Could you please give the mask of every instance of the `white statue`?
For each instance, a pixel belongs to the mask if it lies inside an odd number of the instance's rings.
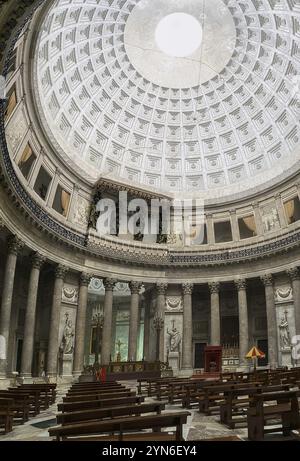
[[[175,322],[173,319],[173,326],[171,331],[170,332],[167,328],[167,334],[169,335],[170,347],[170,351],[173,352],[179,352],[179,348],[181,341],[181,336],[179,332],[175,326]]]
[[[279,324],[280,336],[281,348],[284,349],[289,349],[291,346],[291,342],[290,335],[289,326],[287,318],[287,311],[285,311],[283,317],[282,315],[280,326]]]
[[[66,316],[66,320],[62,339],[61,346],[61,350],[62,350],[64,354],[72,354],[74,349],[73,342],[74,333],[72,325],[72,321],[73,320],[69,319],[69,314],[67,313],[64,315]]]

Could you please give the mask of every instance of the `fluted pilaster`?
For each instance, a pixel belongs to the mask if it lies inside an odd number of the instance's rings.
[[[111,345],[112,331],[112,321],[113,299],[113,292],[116,282],[117,281],[113,279],[108,278],[104,280],[105,291],[104,308],[104,320],[102,333],[101,354],[101,364],[105,365],[109,364],[111,356],[111,351],[112,343]]]
[[[143,283],[134,281],[129,283],[129,285],[131,292],[130,318],[129,332],[128,349],[128,360],[136,361],[137,352],[137,344],[138,326],[138,322],[139,314],[138,316],[139,304],[139,294]]]
[[[245,279],[239,279],[235,281],[235,285],[237,289],[238,293],[238,298],[239,320],[239,358],[240,366],[246,366],[247,362],[246,355],[249,349],[249,339],[248,320],[248,316],[247,295],[246,290],[247,284]]]
[[[287,269],[287,273],[290,278],[292,286],[293,294],[294,305],[295,317],[295,325],[296,335],[300,335],[300,277],[299,268],[295,267],[288,270]]]
[[[274,297],[273,278],[271,274],[267,274],[263,276],[262,275],[261,280],[265,287],[266,310],[267,316],[268,340],[268,358],[270,366],[273,369],[277,367],[278,363],[277,337],[277,327],[275,305]]]
[[[162,320],[164,325],[165,317],[165,297],[168,286],[168,284],[163,282],[159,282],[161,283],[157,283],[156,287],[157,293],[157,314]],[[160,361],[164,363],[164,352],[165,354],[164,347],[165,340],[164,335],[164,327],[159,330],[157,330],[159,335],[159,343],[158,341],[159,347],[158,356]]]
[[[193,283],[182,283],[183,301],[183,330],[182,353],[182,369],[190,370],[193,368],[192,345],[193,324],[192,323],[192,301]]]
[[[88,299],[88,288],[91,278],[91,274],[85,273],[81,273],[79,282],[78,306],[77,310],[75,330],[74,356],[73,369],[73,375],[78,376],[82,373],[84,365],[84,347],[85,337],[86,319],[86,315]]]
[[[219,299],[220,283],[218,282],[209,282],[209,287],[211,295],[211,345],[220,345],[221,340],[220,335],[220,303]]]

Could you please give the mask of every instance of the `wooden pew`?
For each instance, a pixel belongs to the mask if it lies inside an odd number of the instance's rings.
[[[134,396],[136,395],[135,391],[131,391],[131,390],[126,389],[120,391],[111,393],[111,392],[106,393],[96,392],[98,393],[86,394],[77,394],[69,396],[63,397],[63,402],[77,402],[87,400],[87,401],[92,400],[98,400],[111,399],[115,397],[125,397]]]
[[[144,402],[144,396],[126,396],[120,397],[116,396],[113,398],[97,400],[93,400],[76,402],[67,402],[58,404],[58,411],[64,412],[68,412],[79,411],[87,409],[105,408],[115,406],[134,404]]]
[[[40,389],[42,395],[46,395],[48,400],[49,404],[50,405],[54,404],[56,399],[56,384],[44,383],[40,383],[42,384],[21,384],[19,387],[24,390],[29,389]]]
[[[300,429],[300,421],[298,397],[300,396],[300,391],[295,390],[291,391],[284,391],[258,394],[253,396],[247,413],[248,435],[249,440],[263,440],[266,433],[282,432],[284,436],[289,435],[292,429]],[[269,426],[274,424],[275,420],[280,424],[280,428],[271,428]],[[274,404],[270,404],[270,402],[277,402]],[[265,405],[268,401],[269,405]]]
[[[154,413],[161,414],[162,410],[164,410],[166,402],[153,402],[151,403],[135,404],[109,407],[105,408],[99,408],[66,413],[57,414],[57,423],[62,425],[71,424],[79,422],[95,420],[100,420],[108,418],[110,419],[118,417],[125,416],[134,415],[139,416],[146,413]]]
[[[41,391],[42,390],[29,388],[25,390],[25,389],[18,387],[16,388],[8,388],[8,391],[22,395],[28,395],[29,397],[29,413],[33,416],[35,416],[39,414],[42,406],[48,405],[47,409],[49,405],[45,403],[41,395]]]
[[[12,399],[13,401],[12,409],[13,413],[13,419],[16,420],[22,424],[27,421],[28,421],[29,417],[30,402],[29,401],[30,398],[28,394],[24,394],[15,392],[13,392],[6,390],[8,391],[0,391],[0,398],[8,399]]]
[[[120,440],[118,441],[129,440],[135,441],[142,440],[171,440],[182,441],[183,437],[182,433],[183,425],[185,424],[190,413],[186,412],[178,413],[167,413],[159,415],[150,415],[135,417],[118,418],[109,420],[94,422],[87,422],[80,424],[69,425],[51,428],[49,430],[49,435],[56,438],[57,441],[64,440],[89,441],[94,440]],[[175,434],[170,435],[168,432],[157,432],[158,429],[176,427]],[[140,432],[145,429],[151,429],[156,433]],[[113,433],[117,433],[117,436],[111,435]],[[103,435],[109,433],[110,435]]]
[[[258,393],[277,392],[283,390],[287,391],[290,387],[290,384],[280,385],[274,385],[266,386],[261,384],[257,386],[246,387],[242,388],[234,388],[227,391],[224,395],[224,401],[220,405],[220,422],[227,425],[230,429],[234,429],[236,424],[247,423],[247,415],[246,413],[253,396]]]
[[[96,393],[99,394],[107,394],[116,392],[117,393],[121,393],[122,391],[126,391],[131,390],[125,387],[119,387],[115,388],[100,388],[102,389],[97,388],[83,389],[79,391],[80,390],[69,390],[66,395],[66,396],[70,396],[83,395]]]
[[[14,403],[13,399],[5,398],[0,398],[0,427],[4,427],[4,434],[5,434],[12,431],[13,415],[14,417],[13,404]]]

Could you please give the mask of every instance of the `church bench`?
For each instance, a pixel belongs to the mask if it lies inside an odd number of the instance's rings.
[[[48,398],[44,395],[42,395],[42,391],[39,389],[34,388],[34,389],[30,388],[24,389],[20,387],[16,387],[18,388],[8,388],[8,390],[12,392],[16,392],[23,395],[29,395],[29,404],[30,406],[29,413],[33,415],[34,416],[38,415],[40,413],[41,407],[45,409],[49,407],[49,402]]]
[[[122,390],[127,390],[129,389],[124,386],[118,386],[120,387],[108,388],[94,388],[84,389],[76,390],[78,389],[73,390],[69,390],[66,395],[68,396],[92,393],[107,393],[118,392]]]
[[[158,439],[163,440],[170,440],[169,434],[158,434],[162,428],[168,428],[175,427],[176,429],[173,440],[179,441],[183,441],[182,429],[191,413],[185,412],[178,413],[166,413],[159,415],[148,415],[136,417],[128,417],[112,419],[103,421],[87,422],[80,424],[66,425],[49,429],[49,435],[56,438],[57,441],[64,440],[76,440],[80,441],[95,440],[114,440],[117,432],[119,441],[128,440],[143,440],[143,437],[154,441]],[[150,429],[155,432],[150,434],[140,432],[146,429]],[[132,434],[133,430],[136,434]],[[130,431],[130,434],[125,433]]]
[[[207,381],[200,381],[200,379],[197,383],[197,381],[185,384],[184,387],[184,393],[182,397],[182,407],[185,408],[192,408],[192,405],[195,404],[199,407],[199,396],[200,396],[199,392],[205,387],[207,387],[208,383]],[[220,385],[220,381],[218,380],[216,381],[210,381],[209,384],[211,386],[216,385]]]
[[[283,391],[258,394],[252,397],[247,414],[248,436],[249,440],[263,440],[266,433],[281,432],[286,436],[294,429],[299,430],[300,426],[299,404],[298,399],[300,395],[300,391],[292,390],[294,391]],[[280,427],[271,428],[268,426],[274,426],[274,424],[280,424]]]
[[[235,428],[236,424],[245,423],[247,422],[247,416],[246,412],[252,399],[253,395],[260,393],[277,392],[282,390],[286,391],[290,389],[290,385],[284,384],[286,385],[275,385],[267,386],[263,385],[232,389],[226,392],[224,396],[224,401],[220,405],[220,422],[227,425],[231,429]]]
[[[0,398],[8,399],[12,399],[13,401],[12,407],[13,415],[13,419],[16,420],[22,424],[29,420],[29,413],[30,405],[29,398],[30,398],[28,394],[14,393],[16,392],[6,391],[0,391]]]
[[[164,410],[166,402],[153,402],[151,403],[135,404],[92,409],[66,413],[57,414],[57,423],[63,425],[85,421],[97,420],[101,420],[107,418],[114,418],[124,416],[134,415],[139,416],[146,413],[154,413],[161,414],[162,410]]]
[[[4,435],[5,434],[12,431],[13,417],[14,416],[13,405],[14,402],[13,399],[5,398],[0,398],[0,427],[3,427],[4,431]]]
[[[43,394],[48,397],[49,405],[50,405],[54,404],[56,399],[56,384],[44,383],[38,384],[22,384],[18,387],[25,390],[28,389],[40,389],[43,396]]]
[[[91,394],[77,394],[63,397],[63,402],[72,402],[88,400],[99,400],[110,399],[117,396],[122,397],[127,397],[136,395],[135,391],[127,390],[129,389],[125,389],[120,391],[107,393],[95,392]]]
[[[217,413],[220,411],[220,406],[224,399],[225,394],[232,389],[236,389],[246,387],[254,386],[259,386],[259,383],[229,383],[227,382],[222,385],[214,385],[205,387],[202,389],[198,398],[199,406],[199,412],[211,416],[212,412]]]
[[[122,385],[123,384],[116,382],[92,382],[90,383],[76,383],[72,384],[71,389],[85,389],[97,387],[98,388],[111,387],[109,388],[118,387]]]
[[[148,395],[149,397],[154,396],[157,392],[157,388],[158,386],[162,386],[167,384],[170,382],[181,381],[182,379],[183,378],[178,378],[169,377],[165,378],[156,378],[148,379]]]
[[[93,400],[76,402],[70,402],[62,403],[58,404],[58,411],[67,412],[80,411],[80,410],[101,408],[105,408],[113,406],[136,404],[144,402],[144,396],[124,396],[122,397],[116,396],[108,399],[97,400]]]

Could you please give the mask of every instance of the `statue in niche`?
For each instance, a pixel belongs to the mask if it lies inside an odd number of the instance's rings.
[[[67,312],[65,315],[66,319],[65,324],[63,335],[60,349],[61,349],[64,354],[72,354],[74,348],[73,343],[74,333],[73,328],[72,321],[73,320],[69,319],[69,315]]]
[[[168,328],[167,331],[168,336],[169,334],[169,350],[172,352],[179,352],[179,349],[181,341],[181,336],[179,332],[175,326],[175,320],[173,320],[173,326],[171,331],[170,332]]]
[[[287,316],[287,312],[285,309],[284,314],[281,319],[281,322],[279,326],[280,334],[280,338],[281,348],[284,349],[290,349],[291,345],[291,343],[289,327]]]

